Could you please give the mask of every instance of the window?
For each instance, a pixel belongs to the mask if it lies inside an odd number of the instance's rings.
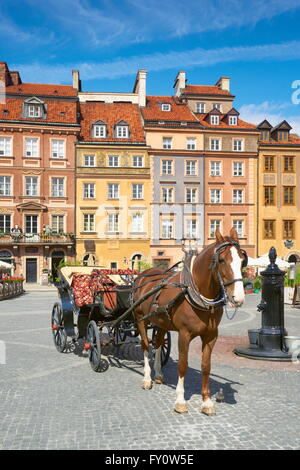
[[[132,215],[132,232],[143,232],[143,214],[141,213],[137,213]]]
[[[166,149],[172,149],[172,138],[168,137],[163,137],[163,148]]]
[[[273,156],[264,156],[264,171],[275,171],[275,157]]]
[[[264,130],[260,132],[260,140],[265,141],[269,141],[270,131],[268,130]]]
[[[185,238],[189,238],[193,239],[197,238],[197,221],[194,219],[187,219],[186,221],[186,225]]]
[[[211,115],[210,118],[210,124],[213,125],[219,125],[220,123],[220,117],[217,115]]]
[[[295,237],[295,221],[293,220],[284,220],[283,223],[283,238],[286,239],[294,239]]]
[[[239,238],[244,237],[244,220],[238,219],[234,220],[233,221],[233,226],[236,230]]]
[[[143,199],[143,184],[132,184],[132,199]]]
[[[94,167],[95,165],[95,156],[93,155],[84,155],[84,166],[89,167]]]
[[[36,118],[41,117],[42,113],[41,105],[28,105],[28,117],[31,117]]]
[[[106,125],[102,124],[104,125],[93,125],[93,137],[96,138],[105,138],[106,136]]]
[[[264,229],[263,238],[266,239],[274,239],[275,237],[275,220],[264,220]]]
[[[51,143],[51,157],[54,158],[65,158],[65,141],[63,140],[52,140]]]
[[[291,186],[285,186],[284,188],[283,186],[284,200],[284,204],[287,205],[294,205],[295,203],[295,187]]]
[[[235,139],[233,141],[233,150],[236,151],[243,151],[243,140],[239,140]]]
[[[38,178],[36,177],[25,177],[25,195],[28,196],[37,196],[38,194]]]
[[[143,156],[133,156],[133,167],[143,167]]]
[[[213,109],[219,109],[217,110],[221,111],[221,103],[213,103]]]
[[[196,174],[196,161],[192,160],[187,160],[186,163],[186,175],[191,176],[195,176]]]
[[[84,183],[83,186],[83,197],[86,198],[95,198],[95,184],[93,183]]]
[[[52,215],[51,218],[51,224],[52,232],[55,233],[63,233],[64,231],[64,215]]]
[[[25,138],[25,156],[30,157],[37,157],[39,156],[38,147],[38,139],[36,138]]]
[[[110,269],[115,270],[118,268],[118,263],[116,262],[111,262],[110,265]]]
[[[109,156],[108,159],[108,166],[111,167],[118,167],[119,165],[119,156]]]
[[[211,189],[210,192],[210,202],[214,204],[220,203],[221,201],[221,190],[219,189]]]
[[[9,214],[0,214],[0,232],[4,233],[6,232],[10,232],[11,228],[11,215]]]
[[[264,204],[267,205],[274,205],[275,203],[275,187],[273,186],[265,186],[264,189]]]
[[[9,176],[0,176],[0,196],[10,196],[11,194],[11,177]]]
[[[12,156],[12,138],[10,137],[0,137],[0,156]]]
[[[215,151],[221,150],[221,141],[220,139],[216,139],[214,138],[210,140],[210,150],[217,150]]]
[[[219,161],[211,161],[210,164],[210,176],[221,176],[221,162]]]
[[[197,203],[197,189],[195,188],[186,188],[186,197],[185,202],[188,203]]]
[[[83,231],[86,232],[94,232],[95,230],[95,216],[94,214],[86,213],[87,214],[83,214]]]
[[[215,233],[217,228],[220,228],[221,224],[221,220],[217,219],[211,219],[210,222],[209,233],[209,237],[215,237]]]
[[[233,192],[233,204],[242,204],[243,202],[243,190],[241,189],[234,189]]]
[[[196,138],[187,138],[186,141],[187,143],[186,148],[189,150],[195,150],[196,148]]]
[[[174,189],[172,188],[162,188],[162,202],[165,203],[169,203],[173,202],[173,197]]]
[[[161,234],[161,238],[166,239],[171,239],[173,234],[173,222],[172,220],[164,219],[162,222],[161,228],[162,230]]]
[[[196,113],[205,113],[205,103],[201,102],[197,102],[196,105]]]
[[[114,183],[110,183],[109,185],[108,183],[108,199],[119,199],[119,184]]]
[[[161,110],[164,111],[171,111],[171,105],[168,103],[162,103],[161,106]]]
[[[108,232],[118,232],[119,230],[119,214],[117,213],[110,213],[112,214],[108,214]]]
[[[173,172],[173,161],[171,160],[162,160],[162,175],[171,175]]]
[[[284,171],[287,172],[294,172],[294,157],[292,156],[284,156]]]
[[[117,125],[116,128],[116,137],[119,138],[128,138],[129,136],[129,129],[128,125]]]
[[[233,176],[243,176],[243,162],[233,162]]]
[[[237,120],[237,116],[229,116],[229,125],[237,125],[238,121]]]
[[[281,141],[288,141],[288,135],[289,135],[287,131],[278,131],[277,136],[278,134],[278,140]]]
[[[56,177],[52,178],[51,192],[51,196],[54,197],[64,197],[65,193],[64,188],[64,178],[59,177]]]
[[[25,232],[30,234],[34,234],[38,233],[38,216],[36,215],[25,215]]]

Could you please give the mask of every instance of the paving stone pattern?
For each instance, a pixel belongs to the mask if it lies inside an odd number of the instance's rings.
[[[143,369],[139,347],[134,344],[128,345],[113,356],[107,355],[111,365],[105,373],[93,373],[84,354],[60,354],[55,349],[50,328],[50,315],[53,303],[57,300],[55,291],[47,292],[30,292],[21,297],[0,302],[0,339],[6,343],[6,365],[0,365],[0,449],[162,449],[166,450],[225,449],[300,449],[300,396],[299,392],[300,378],[299,367],[289,370],[259,369],[212,363],[211,388],[214,395],[222,386],[225,394],[225,402],[216,404],[217,416],[208,417],[200,413],[201,398],[199,394],[201,381],[200,358],[191,352],[185,392],[189,407],[189,414],[179,415],[173,411],[177,378],[177,351],[175,334],[170,359],[164,371],[166,381],[165,385],[155,385],[151,391],[143,391],[141,387]],[[221,334],[238,334],[237,329],[243,329],[244,333],[250,326],[246,322],[227,328],[225,319]],[[249,316],[246,308],[237,323]]]

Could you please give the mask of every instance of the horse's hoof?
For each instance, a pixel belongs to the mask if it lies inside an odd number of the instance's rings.
[[[143,381],[142,389],[143,388],[145,390],[150,390],[152,387],[152,381]]]
[[[184,403],[175,403],[174,411],[178,413],[184,413],[188,412],[188,408],[186,404]]]
[[[158,384],[163,384],[164,382],[164,377],[162,376],[159,376],[155,377],[155,383]]]
[[[212,416],[216,414],[215,408],[213,402],[209,399],[202,403],[201,410],[201,412],[208,416]]]

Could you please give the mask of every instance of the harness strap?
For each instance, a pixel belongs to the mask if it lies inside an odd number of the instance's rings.
[[[158,306],[157,301],[161,292],[161,290],[157,293],[155,297],[151,306],[151,311],[140,319],[137,320],[137,324],[138,323],[151,317],[154,316],[161,314],[166,314],[169,318],[170,320],[169,313],[171,310],[175,305],[185,294],[187,290],[186,286],[180,285],[185,289],[180,292],[169,302],[166,305],[162,306]],[[152,309],[154,306],[154,310]]]

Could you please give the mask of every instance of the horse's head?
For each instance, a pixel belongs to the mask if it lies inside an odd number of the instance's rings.
[[[244,303],[245,297],[241,271],[243,267],[246,267],[247,263],[247,255],[245,251],[241,249],[238,239],[238,236],[235,228],[231,228],[229,237],[223,237],[217,227],[216,234],[216,243],[212,260],[211,267],[220,282],[222,282],[225,288],[228,297],[229,305],[232,307],[239,307]]]

